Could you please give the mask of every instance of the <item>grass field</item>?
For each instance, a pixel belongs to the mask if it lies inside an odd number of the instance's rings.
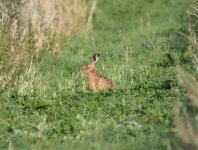
[[[61,52],[56,55],[47,54],[38,62],[33,61],[31,66],[27,70],[25,74],[19,76],[16,86],[1,94],[0,105],[0,149],[18,150],[35,149],[75,149],[85,150],[89,149],[104,150],[115,149],[122,150],[169,149],[167,150],[176,149],[181,146],[181,142],[174,132],[174,122],[176,99],[185,92],[179,84],[174,65],[174,60],[179,59],[184,60],[184,67],[191,72],[191,68],[188,64],[188,58],[182,55],[187,49],[188,44],[186,38],[176,32],[185,33],[188,24],[186,11],[190,6],[191,0],[122,0],[110,0],[112,1],[99,0],[93,20],[93,30],[82,37],[77,36],[65,37],[62,42]],[[113,90],[98,93],[94,93],[87,90],[87,83],[85,74],[80,71],[80,68],[91,61],[91,57],[94,52],[98,52],[102,55],[96,66],[96,70],[113,80],[115,87]]]

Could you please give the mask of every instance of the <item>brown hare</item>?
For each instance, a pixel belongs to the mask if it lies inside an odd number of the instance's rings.
[[[100,54],[98,53],[97,53],[93,55],[92,59],[92,63],[84,66],[83,65],[82,70],[87,74],[88,86],[89,90],[91,90],[95,92],[106,90],[110,88],[112,88],[113,84],[112,81],[107,78],[106,77],[95,72],[95,65],[99,58]]]

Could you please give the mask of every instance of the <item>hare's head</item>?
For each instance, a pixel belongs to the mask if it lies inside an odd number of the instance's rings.
[[[84,66],[83,65],[82,70],[86,73],[88,73],[94,71],[94,69],[95,65],[99,58],[100,54],[98,53],[97,53],[93,55],[92,59],[92,63]]]

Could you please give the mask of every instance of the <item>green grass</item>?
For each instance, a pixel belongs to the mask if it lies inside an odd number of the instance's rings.
[[[82,37],[75,36],[63,38],[62,47],[62,52],[58,55],[53,56],[46,54],[39,65],[35,62],[23,75],[19,76],[16,86],[1,94],[0,105],[0,149],[20,150],[33,149],[95,149],[99,150],[118,149],[133,149],[137,150],[152,149],[176,149],[181,143],[174,131],[174,107],[178,96],[182,91],[179,85],[177,77],[174,71],[174,62],[166,56],[168,54],[175,59],[181,58],[188,45],[185,38],[180,35],[176,34],[176,31],[183,32],[187,26],[186,8],[189,8],[190,1],[182,0],[127,0],[123,1],[115,0],[108,1],[100,0],[94,18],[94,27],[92,32]],[[87,90],[86,76],[79,70],[83,65],[89,63],[91,57],[94,52],[101,52],[101,58],[96,66],[96,70],[112,79],[115,85],[114,89],[106,92],[94,93]],[[187,64],[185,67],[191,69]],[[182,59],[188,61],[186,57]]]

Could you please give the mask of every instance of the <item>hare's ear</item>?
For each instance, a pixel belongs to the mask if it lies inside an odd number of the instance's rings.
[[[92,58],[92,64],[95,64],[98,60],[100,56],[100,54],[99,53],[95,53]]]

